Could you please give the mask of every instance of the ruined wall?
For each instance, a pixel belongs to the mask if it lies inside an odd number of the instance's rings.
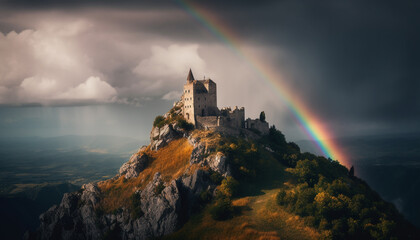
[[[250,129],[254,129],[258,130],[261,134],[265,135],[269,133],[269,126],[268,122],[263,122],[258,119],[252,119],[248,118],[245,122],[245,128]]]
[[[220,114],[221,118],[219,125],[222,126],[230,127],[235,128],[242,128],[244,127],[245,117],[245,111],[243,107],[239,109],[240,108],[236,107],[232,110],[228,107],[229,108],[224,108],[220,110]]]

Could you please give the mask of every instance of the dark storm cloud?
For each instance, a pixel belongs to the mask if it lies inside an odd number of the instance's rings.
[[[310,107],[328,121],[328,118],[344,122],[350,119],[362,122],[366,120],[373,122],[395,124],[414,123],[420,121],[420,59],[420,14],[419,16],[420,4],[415,1],[405,1],[396,3],[395,1],[306,1],[276,1],[249,8],[245,7],[235,12],[233,7],[209,6],[225,22],[246,41],[269,45],[274,49],[278,47],[287,52],[287,66],[279,66],[292,73],[293,78],[288,79],[289,82]]]
[[[233,31],[247,47],[264,48],[274,67],[286,73],[288,77],[284,79],[315,114],[338,130],[350,125],[355,127],[376,125],[385,128],[399,128],[403,124],[411,126],[420,120],[420,45],[420,28],[419,3],[415,1],[327,1],[193,1],[213,14],[219,21]],[[3,1],[3,15],[0,19],[0,29],[3,33],[13,30],[25,30],[31,23],[29,19],[19,20],[14,13],[27,12],[53,11],[64,12],[72,16],[80,16],[93,21],[96,32],[113,32],[117,34],[103,36],[104,41],[89,40],[83,48],[95,55],[92,68],[91,75],[101,77],[95,84],[104,85],[101,81],[108,83],[123,97],[134,97],[133,91],[144,88],[139,86],[130,92],[130,87],[138,81],[138,75],[133,71],[141,61],[145,59],[151,63],[149,46],[155,44],[164,47],[165,52],[173,42],[184,44],[200,44],[200,49],[187,48],[201,56],[208,66],[225,50],[208,54],[213,50],[209,46],[223,44],[217,38],[184,11],[178,1],[22,1]],[[159,89],[155,94],[176,96],[174,82],[170,88],[157,84],[154,90]],[[128,43],[132,46],[138,45],[137,54],[125,51],[118,43]],[[234,76],[233,72],[224,72],[225,76]],[[272,102],[265,105],[271,108],[277,104]],[[146,39],[142,44],[133,39]],[[254,84],[251,79],[247,83]]]

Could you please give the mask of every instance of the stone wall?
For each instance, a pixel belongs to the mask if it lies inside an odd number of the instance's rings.
[[[198,116],[197,114],[196,119],[196,127],[199,129],[205,129],[209,128],[210,129],[215,128],[219,126],[220,117],[218,116]]]
[[[220,112],[221,120],[219,125],[224,126],[235,128],[244,128],[245,116],[245,111],[243,107],[239,109],[237,105],[232,111],[231,108],[224,108],[220,110]]]
[[[252,119],[248,118],[245,122],[245,128],[249,129],[253,129],[258,130],[261,134],[265,135],[269,133],[269,126],[268,122],[262,121],[258,119]]]

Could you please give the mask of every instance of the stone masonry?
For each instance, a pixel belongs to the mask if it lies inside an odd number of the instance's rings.
[[[197,128],[204,129],[223,127],[238,129],[245,128],[255,128],[264,134],[268,133],[268,123],[266,122],[262,123],[258,122],[260,120],[253,120],[252,124],[246,124],[245,117],[245,111],[244,106],[240,108],[236,107],[232,110],[230,107],[226,107],[219,110],[217,106],[217,92],[216,83],[210,79],[196,80],[193,75],[193,74],[190,68],[187,78],[187,80],[184,86],[182,98],[183,106],[182,112],[185,119]]]

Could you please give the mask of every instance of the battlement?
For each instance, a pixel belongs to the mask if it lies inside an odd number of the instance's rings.
[[[235,106],[235,109],[234,107],[233,111],[231,107],[223,107],[220,111],[222,115],[224,113],[229,114],[233,114],[239,111],[245,111],[245,108],[244,107],[238,108],[238,106]]]

